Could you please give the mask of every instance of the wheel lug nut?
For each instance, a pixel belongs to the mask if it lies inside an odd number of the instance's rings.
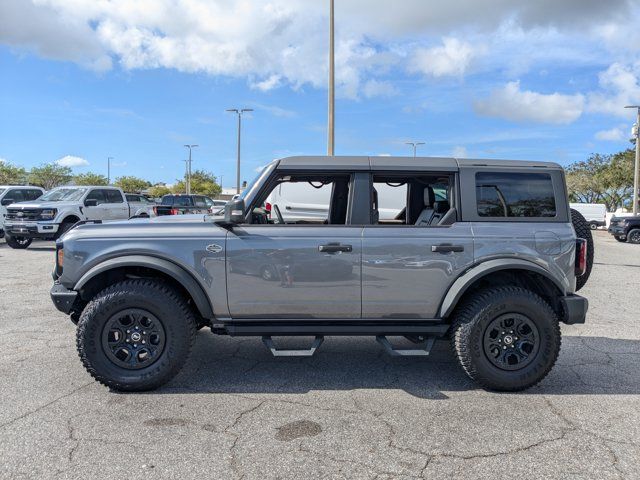
[[[132,345],[135,347],[133,348],[137,348],[137,344]]]
[[[145,335],[146,335],[146,331],[141,332]]]
[[[125,342],[130,343],[130,340],[128,339],[125,340],[127,341]]]
[[[134,328],[137,330],[139,330],[139,327],[137,326]],[[511,333],[513,333],[512,331]]]
[[[141,340],[143,341],[140,343],[145,344],[146,343],[145,340]]]
[[[128,333],[130,333],[130,330],[125,331]],[[504,332],[503,331],[503,333],[504,333]]]
[[[505,346],[503,346],[503,349],[507,349],[507,347]]]

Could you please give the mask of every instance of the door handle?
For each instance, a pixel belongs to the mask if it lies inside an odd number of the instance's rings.
[[[463,252],[464,250],[464,246],[460,245],[446,244],[442,244],[438,245],[434,245],[430,248],[432,252],[442,253],[459,252]]]
[[[342,245],[338,243],[332,243],[325,245],[318,245],[318,251],[324,253],[352,252],[353,250],[352,245]]]

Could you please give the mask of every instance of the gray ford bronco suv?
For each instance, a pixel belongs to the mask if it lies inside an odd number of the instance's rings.
[[[190,215],[99,224],[79,224],[58,240],[52,297],[55,306],[77,323],[77,346],[82,363],[96,380],[116,390],[139,391],[157,388],[178,373],[192,349],[198,328],[208,327],[215,335],[260,336],[275,356],[312,355],[328,335],[373,335],[391,355],[428,355],[435,339],[448,338],[463,370],[485,388],[510,392],[527,388],[544,378],[556,362],[561,343],[560,324],[584,324],[588,301],[575,293],[587,280],[593,249],[589,227],[581,216],[570,211],[563,169],[554,163],[436,158],[353,157],[291,157],[269,163],[238,199],[228,202],[224,216]],[[314,194],[313,210],[324,197],[326,218],[310,215],[307,220],[285,221],[278,205],[268,204],[270,193],[291,183]],[[272,336],[316,337],[308,350],[279,350]],[[407,337],[413,344],[401,348],[388,337]]]

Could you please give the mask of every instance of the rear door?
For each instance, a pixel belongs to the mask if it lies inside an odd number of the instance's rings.
[[[365,227],[363,233],[362,302],[363,318],[378,319],[398,318],[411,319],[431,319],[437,317],[440,304],[449,287],[461,273],[473,263],[473,238],[470,224],[458,221],[455,181],[454,172],[420,172],[414,174],[397,176],[373,175],[372,194],[372,225]],[[391,213],[398,211],[399,204],[403,207],[394,218],[388,218]],[[398,193],[393,199],[394,188]],[[380,203],[376,205],[376,197]]]
[[[109,189],[105,191],[105,196],[107,200],[105,206],[109,220],[121,220],[130,218],[129,206],[123,197],[123,194],[119,190]]]

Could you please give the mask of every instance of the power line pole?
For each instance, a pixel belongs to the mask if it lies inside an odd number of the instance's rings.
[[[633,207],[633,214],[636,215],[638,214],[638,210],[639,200],[638,195],[639,195],[638,191],[640,187],[640,117],[640,106],[636,105],[628,106],[624,108],[635,108],[637,112],[636,121],[637,126],[635,132],[635,163],[634,174]]]
[[[107,158],[108,168],[108,185],[110,185],[111,184],[110,179],[110,168],[111,160],[115,158],[113,157],[109,157]]]
[[[416,158],[417,154],[417,147],[421,145],[425,145],[425,142],[404,142],[408,145],[412,146],[413,148],[413,157]]]
[[[330,8],[329,57],[329,72],[328,105],[328,143],[327,154],[332,157],[335,153],[335,38],[334,5],[334,0],[330,0]]]
[[[192,152],[192,148],[196,148],[200,145],[184,145],[185,147],[189,149],[189,157],[187,161],[186,182],[186,192],[189,196],[191,193],[191,174]]]
[[[236,185],[237,194],[240,194],[241,186],[241,137],[242,117],[243,113],[248,112],[253,112],[253,109],[248,109],[228,109],[225,111],[236,113],[238,118],[237,137],[237,170],[236,179],[237,187]]]

